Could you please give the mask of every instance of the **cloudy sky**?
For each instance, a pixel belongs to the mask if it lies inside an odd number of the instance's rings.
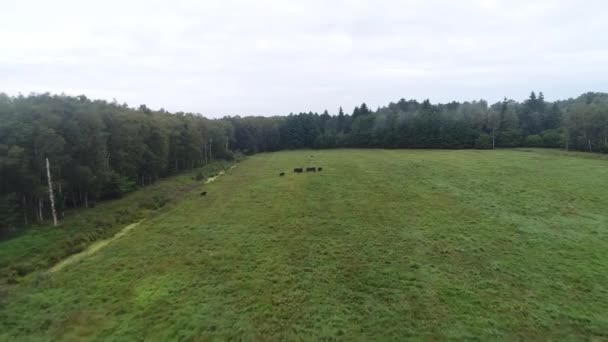
[[[228,0],[146,1],[115,0],[93,1],[68,1],[0,0],[0,91],[12,94],[36,92],[66,93],[126,102],[133,107],[143,103],[152,108],[203,113],[208,116],[237,115],[279,115],[302,111],[336,111],[339,105],[350,111],[354,106],[364,101],[374,108],[403,97],[439,101],[486,99],[493,102],[505,96],[521,101],[532,90],[542,90],[548,100],[577,96],[586,91],[608,91],[608,1],[492,0],[429,1],[407,0],[292,1],[288,0],[232,1]]]

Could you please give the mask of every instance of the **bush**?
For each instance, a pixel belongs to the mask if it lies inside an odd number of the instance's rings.
[[[526,139],[526,146],[531,147],[542,147],[543,145],[543,141],[540,135],[528,135]]]
[[[203,173],[199,171],[194,178],[197,181],[202,181],[206,178],[205,177]]]
[[[169,201],[169,200],[166,196],[161,194],[162,195],[156,195],[152,197],[152,199],[154,203],[154,209],[159,209],[165,206]]]
[[[104,187],[101,192],[100,197],[102,199],[114,199],[122,197],[125,194],[133,191],[137,189],[136,183],[128,179],[127,177],[121,176],[116,173],[112,173],[109,177],[108,182]]]
[[[517,147],[521,146],[523,137],[520,130],[508,130],[499,133],[497,137],[496,142],[497,146],[502,147]]]
[[[558,131],[554,130],[548,130],[541,133],[542,141],[542,146],[548,148],[559,148],[564,146],[564,139],[562,135]]]
[[[120,224],[131,223],[135,221],[135,217],[134,213],[130,210],[125,208],[126,209],[121,209],[115,212],[114,216],[115,222],[116,224]]]
[[[487,134],[483,133],[476,139],[475,144],[475,148],[478,149],[492,149],[492,137]]]
[[[234,153],[234,161],[238,162],[242,161],[246,159],[246,156],[242,153],[237,151],[237,152]]]
[[[13,268],[8,268],[2,271],[5,273],[6,283],[9,284],[17,284],[19,283],[20,277],[17,273]]]
[[[22,277],[34,271],[35,267],[31,264],[27,263],[20,263],[18,264],[10,266],[14,273],[20,277]]]
[[[235,158],[234,154],[232,151],[224,149],[220,149],[220,151],[216,151],[214,155],[214,158],[223,159],[229,161],[233,161]]]

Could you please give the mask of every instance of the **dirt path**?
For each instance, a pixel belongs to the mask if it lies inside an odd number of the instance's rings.
[[[79,253],[74,254],[62,260],[49,269],[49,272],[56,272],[62,269],[67,266],[85,258],[98,252],[103,248],[110,244],[113,240],[119,239],[139,225],[144,221],[142,220],[136,223],[132,223],[122,229],[112,237],[107,239],[95,242],[88,247],[83,251]],[[220,171],[217,175],[205,179],[205,184],[209,183],[214,182],[221,176],[225,175],[226,171]],[[235,164],[230,166],[227,171],[232,170],[239,164]]]
[[[123,228],[113,236],[107,239],[102,240],[94,242],[83,251],[79,253],[72,255],[61,261],[48,270],[50,273],[58,271],[62,269],[66,266],[81,260],[86,257],[94,254],[108,245],[113,241],[122,237],[129,232],[141,224],[143,221],[144,220],[128,225]],[[226,173],[226,172],[222,170],[215,176],[208,178],[204,181],[205,184],[213,182]],[[238,164],[233,164],[228,170],[234,169]]]
[[[226,173],[226,172],[222,170],[217,175],[206,179],[204,182],[206,184],[216,181],[217,179],[218,178]],[[230,170],[231,170],[235,168],[238,164],[234,164],[227,169]]]
[[[137,222],[126,226],[110,238],[94,242],[90,246],[80,253],[74,254],[61,261],[51,268],[48,272],[54,272],[58,271],[62,269],[66,266],[78,261],[97,252],[102,249],[108,245],[113,241],[120,238],[141,224],[142,221]]]
[[[213,182],[218,178],[226,173],[224,171],[220,171],[217,175],[206,179],[204,182],[206,184]]]

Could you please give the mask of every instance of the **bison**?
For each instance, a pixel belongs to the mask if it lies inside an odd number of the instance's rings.
[[[205,191],[203,192],[202,193],[201,191],[200,196],[206,196],[207,194],[207,192]]]
[[[318,172],[319,170],[319,172],[323,170],[323,168],[322,167],[318,167],[317,170]]]
[[[298,173],[302,173],[303,172],[303,168],[294,168],[294,172]]]
[[[280,176],[284,176],[285,174],[286,173],[282,172],[278,175]]]
[[[316,172],[316,168],[314,167],[307,167],[306,170],[306,172]]]

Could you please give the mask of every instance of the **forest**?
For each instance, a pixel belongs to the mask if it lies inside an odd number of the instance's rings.
[[[533,93],[523,102],[505,99],[491,105],[485,100],[439,104],[403,99],[373,110],[363,103],[348,114],[341,108],[335,113],[303,113],[269,117],[229,116],[218,119],[209,119],[199,114],[153,110],[144,105],[134,108],[127,105],[79,96],[37,94],[10,96],[0,93],[0,236],[7,236],[29,225],[43,222],[50,218],[49,184],[46,165],[47,159],[57,211],[61,217],[68,209],[95,206],[96,201],[116,198],[168,176],[205,165],[216,159],[233,160],[236,153],[250,154],[287,149],[372,148],[492,149],[497,148],[532,147],[558,148],[608,154],[608,93],[586,93],[577,98],[548,102],[542,93]]]

